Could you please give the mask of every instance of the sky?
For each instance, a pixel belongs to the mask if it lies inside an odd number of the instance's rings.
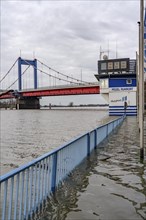
[[[109,58],[128,58],[134,59],[137,50],[138,52],[138,26],[140,7],[140,0],[99,0],[95,1],[73,0],[59,1],[39,0],[31,0],[27,1],[23,0],[1,0],[1,39],[0,43],[1,49],[1,59],[1,78],[5,75],[16,59],[20,56],[25,59],[33,59],[34,57],[44,63],[60,72],[75,78],[90,82],[96,82],[95,74],[97,73],[97,61],[100,55],[100,46],[102,51],[107,51],[109,47]],[[57,103],[66,104],[72,101],[76,104],[83,104],[104,102],[100,95],[89,96],[51,97],[43,99],[44,103]],[[17,73],[17,65],[10,75],[5,80],[5,84],[9,84],[9,81],[14,81],[14,77]],[[27,81],[33,82],[33,76],[32,71],[29,70],[29,76],[26,80],[27,87],[29,87]],[[47,80],[40,77],[43,85],[43,79],[46,83]],[[25,82],[23,86],[25,87]]]

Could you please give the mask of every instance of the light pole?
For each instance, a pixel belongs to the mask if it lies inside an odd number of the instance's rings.
[[[137,117],[138,123],[141,123],[140,122],[139,106],[139,79],[140,65],[139,66],[140,62],[140,55],[139,57],[140,53],[140,21],[136,22],[138,23],[138,39],[139,43],[138,47],[139,49],[138,50],[138,54],[136,53],[137,68],[136,71],[137,69],[136,73],[137,85]],[[140,124],[139,124],[139,128],[140,128]]]
[[[143,160],[144,158],[144,24],[144,0],[140,0],[140,25],[139,48],[139,119],[140,137],[140,159]]]

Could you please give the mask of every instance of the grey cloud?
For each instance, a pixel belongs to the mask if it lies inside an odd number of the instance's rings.
[[[14,1],[12,2],[2,2],[2,31],[1,35],[2,53],[2,72],[5,72],[16,57],[19,56],[19,50],[22,49],[22,54],[31,57],[34,50],[37,57],[39,57],[57,69],[61,69],[65,71],[70,70],[76,70],[81,68],[87,68],[87,72],[96,71],[96,62],[98,58],[100,45],[106,47],[109,40],[112,52],[115,50],[115,42],[118,42],[119,55],[133,57],[137,48],[137,28],[136,23],[139,17],[138,2],[124,2],[126,3],[112,1],[84,2],[59,2],[35,1],[24,1],[23,3]],[[8,56],[9,62],[5,59]],[[115,53],[111,52],[111,55]]]

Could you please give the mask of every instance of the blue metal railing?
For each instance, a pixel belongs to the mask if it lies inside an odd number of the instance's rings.
[[[85,157],[89,156],[92,150],[96,148],[98,144],[102,142],[124,119],[124,115],[122,117],[110,122],[95,129],[77,138],[46,154],[45,154],[38,158],[0,177],[1,197],[1,202],[0,213],[2,213],[2,220],[23,219],[27,219],[33,215],[41,206],[50,194],[50,193],[55,191],[55,189],[58,185],[76,166],[80,164]]]

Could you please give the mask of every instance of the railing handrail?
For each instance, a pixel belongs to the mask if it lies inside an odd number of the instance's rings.
[[[38,163],[42,160],[47,158],[48,157],[53,155],[69,145],[80,139],[90,133],[94,131],[95,129],[94,129],[90,131],[78,136],[73,139],[69,140],[71,141],[66,142],[62,145],[53,150],[52,150],[47,153],[46,153],[39,157],[29,162],[27,162],[27,164],[22,165],[17,168],[16,168],[9,172],[1,176],[0,177],[0,183],[4,182],[5,181],[11,177],[12,177],[25,170],[32,166],[33,166]],[[100,129],[101,128],[116,121],[121,118],[125,116],[122,116],[118,118],[110,121],[111,122],[108,122],[102,125],[97,127],[96,129]]]
[[[7,173],[0,177],[0,185],[2,194],[1,195],[2,199],[1,214],[2,220],[11,219],[23,219],[28,220],[35,213],[37,209],[40,209],[44,201],[53,193],[54,193],[60,183],[87,157],[90,156],[91,152],[97,148],[100,143],[110,134],[118,126],[119,126],[124,119],[124,114],[122,117],[118,117],[114,120],[112,120],[103,125],[96,127],[96,128],[69,141],[47,153]]]

